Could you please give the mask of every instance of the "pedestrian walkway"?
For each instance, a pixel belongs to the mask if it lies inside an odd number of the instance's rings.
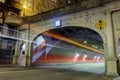
[[[27,67],[23,67],[18,65],[8,64],[0,64],[0,72],[4,72],[8,71],[6,72],[11,71],[15,71],[20,70],[29,69]]]

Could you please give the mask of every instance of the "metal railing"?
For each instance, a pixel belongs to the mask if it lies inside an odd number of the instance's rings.
[[[0,37],[2,37],[8,39],[17,40],[21,40],[25,38],[23,37],[22,36],[22,35],[27,36],[28,34],[29,33],[25,33],[18,30],[12,29],[6,27],[0,26]]]
[[[47,11],[46,12],[38,13],[38,14],[33,16],[29,16],[29,17],[30,18],[26,17],[23,18],[24,22],[32,22],[30,23],[35,22],[48,19],[57,17],[70,14],[84,10],[96,7],[103,6],[104,6],[104,4],[114,1],[117,1],[115,0],[78,0],[78,1],[71,4],[67,4],[61,7]]]

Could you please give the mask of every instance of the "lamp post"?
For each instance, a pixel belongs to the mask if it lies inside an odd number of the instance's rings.
[[[26,66],[30,66],[31,61],[30,54],[30,16],[28,16],[28,42],[27,55],[26,56],[27,62]]]
[[[23,6],[23,16],[25,16],[25,15],[26,11],[25,13],[26,7],[25,3]]]

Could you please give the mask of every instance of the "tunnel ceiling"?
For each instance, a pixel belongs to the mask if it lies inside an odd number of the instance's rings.
[[[48,41],[49,45],[53,45],[52,41],[53,42],[60,41],[64,42],[65,40],[65,43],[69,41],[70,40],[74,41],[72,42],[77,42],[83,44],[84,44],[91,47],[96,48],[103,50],[103,46],[102,43],[103,45],[103,40],[102,39],[98,33],[90,29],[81,27],[63,27],[61,28],[57,28],[49,30],[43,33],[42,34],[42,35],[46,41],[47,43]]]
[[[70,37],[79,36],[83,38],[91,38],[99,41],[102,42],[102,39],[98,33],[90,29],[81,27],[64,27],[62,28],[58,28],[50,30],[51,31],[57,33],[61,35],[69,38]]]

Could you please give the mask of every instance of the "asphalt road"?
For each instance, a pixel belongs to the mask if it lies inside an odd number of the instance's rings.
[[[94,74],[85,72],[78,72],[70,70],[66,70],[62,69],[63,70],[59,69],[50,69],[38,68],[40,69],[32,68],[5,68],[7,69],[3,68],[4,71],[0,71],[0,80],[113,80],[113,77],[109,77],[104,75],[99,74],[98,76],[98,74]]]
[[[75,64],[50,64],[46,66],[41,66],[41,69],[39,65],[39,67],[28,67],[12,66],[0,66],[0,80],[120,80],[120,77],[105,76],[103,73],[104,71],[103,66],[104,68],[104,63],[90,63],[92,64],[88,63],[84,64],[83,63],[79,64],[73,63]],[[98,73],[94,73],[98,71],[99,71],[102,70],[102,71]],[[95,72],[93,72],[94,70]],[[92,67],[89,67],[90,66]]]
[[[76,71],[80,71],[93,73],[100,74],[104,74],[105,72],[105,66],[104,62],[98,62],[100,63],[96,62],[91,62],[89,63],[70,63],[66,64],[56,63],[51,64],[53,63],[49,64],[45,65],[47,66],[36,66],[39,68],[51,68],[60,69],[64,69]]]

